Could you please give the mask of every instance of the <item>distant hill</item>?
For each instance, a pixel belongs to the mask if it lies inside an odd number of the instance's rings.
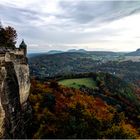
[[[85,52],[87,51],[83,49],[79,49],[79,50],[76,51],[78,52]]]
[[[34,53],[30,53],[29,52],[28,57],[34,57],[42,55],[49,55],[53,54],[68,53],[84,53],[92,55],[98,55],[98,56],[102,55],[100,56],[105,55],[117,55],[121,53],[119,53],[108,51],[88,51],[84,49],[71,49],[66,51],[58,50],[51,50],[47,52]]]
[[[54,77],[58,75],[75,74],[79,73],[96,72],[100,71],[109,73],[114,74],[127,81],[127,82],[134,83],[140,86],[140,75],[139,70],[140,72],[140,62],[125,61],[121,61],[125,58],[121,55],[119,53],[111,52],[107,52],[101,51],[103,52],[90,52],[86,51],[85,53],[77,52],[68,52],[53,54],[41,54],[35,57],[31,57],[29,58],[30,70],[32,76],[41,77]]]
[[[75,49],[71,49],[66,52],[76,52],[78,50]]]
[[[56,50],[51,50],[46,53],[49,54],[55,54],[69,52],[88,52],[86,50],[82,49],[77,49],[79,50],[75,49],[71,49],[66,51]]]
[[[46,53],[48,54],[54,54],[63,53],[65,51],[57,50],[51,50]]]
[[[37,57],[37,56],[47,54],[45,53],[31,53],[27,54],[28,56],[28,58]]]
[[[71,49],[66,51],[58,50],[51,50],[47,52],[39,53],[30,53],[29,52],[28,57],[34,57],[42,55],[49,55],[53,54],[68,53],[84,53],[88,55],[105,56],[103,55],[107,56],[105,55],[115,56],[119,55],[130,56],[140,56],[140,49],[135,50],[137,51],[127,53],[125,52],[126,53],[119,52],[105,51],[88,51],[84,49]]]
[[[137,51],[131,52],[126,54],[126,56],[140,56],[140,49],[135,50]]]
[[[85,52],[68,52],[53,54],[42,54],[35,57],[30,57],[29,61],[31,70],[31,75],[47,77],[52,77],[58,75],[70,73],[75,73],[92,72],[97,70],[95,68],[102,63],[115,59],[117,59],[116,58],[118,54],[113,52],[93,52],[87,51]]]
[[[73,49],[71,49],[66,52],[88,52],[86,50],[82,49],[77,49],[79,50]]]
[[[82,49],[77,50],[75,49],[71,49],[67,51],[55,50],[51,50],[47,52],[37,53],[30,53],[29,52],[28,57],[36,57],[42,55],[47,55],[56,54],[70,52],[84,52],[82,53],[87,52],[86,50]]]

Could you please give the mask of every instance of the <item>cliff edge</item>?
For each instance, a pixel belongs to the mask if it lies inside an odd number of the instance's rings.
[[[3,48],[5,47],[0,47],[0,138],[25,138],[27,137],[26,132],[26,128],[29,122],[31,110],[28,102],[28,98],[30,89],[30,78],[29,71],[28,60],[26,56],[26,46],[23,40],[19,48],[9,49]]]

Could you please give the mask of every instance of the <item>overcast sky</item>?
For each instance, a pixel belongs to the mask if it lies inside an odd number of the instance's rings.
[[[23,38],[28,46],[28,52],[40,52],[57,49],[58,50],[78,49],[80,48],[94,51],[95,50],[100,50],[123,51],[133,51],[140,47],[140,1],[103,1],[97,0],[99,1],[91,0],[90,1],[84,0],[83,1],[77,0],[62,0],[64,1],[56,0],[0,0],[0,19],[3,25],[5,26],[9,25],[14,27],[17,31],[18,35],[18,44]]]

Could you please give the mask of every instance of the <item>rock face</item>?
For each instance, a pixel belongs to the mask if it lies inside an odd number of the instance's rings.
[[[20,103],[22,104],[26,102],[29,95],[30,85],[30,81],[29,76],[30,78],[29,73],[29,68],[28,64],[24,65],[26,64],[19,64],[14,66],[17,77],[19,86],[20,99]]]
[[[26,48],[17,48],[13,50],[6,50],[3,54],[1,51],[0,56],[0,138],[25,138],[27,137],[26,133],[26,129],[28,126],[30,120],[31,110],[28,101],[29,92],[30,88],[30,83],[29,68],[26,56],[25,51]]]

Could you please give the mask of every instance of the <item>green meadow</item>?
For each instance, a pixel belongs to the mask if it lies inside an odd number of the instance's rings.
[[[66,79],[58,81],[59,84],[62,85],[69,87],[72,87],[78,89],[82,86],[85,86],[89,88],[94,88],[96,85],[95,81],[91,78],[74,78],[72,79]]]

